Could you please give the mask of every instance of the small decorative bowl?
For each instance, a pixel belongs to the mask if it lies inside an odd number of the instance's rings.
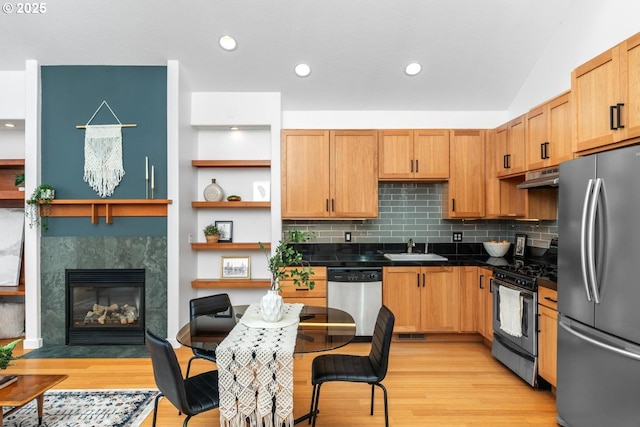
[[[511,242],[483,242],[483,245],[488,254],[492,257],[503,257],[508,251],[511,245]]]

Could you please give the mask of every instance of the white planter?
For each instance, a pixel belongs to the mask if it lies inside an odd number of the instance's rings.
[[[269,290],[266,295],[261,298],[260,305],[260,309],[263,320],[267,322],[276,322],[280,321],[283,317],[284,313],[284,309],[283,300],[276,290]]]

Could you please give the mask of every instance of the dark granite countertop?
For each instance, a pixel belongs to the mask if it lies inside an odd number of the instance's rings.
[[[392,261],[384,257],[384,252],[394,252],[398,253],[405,252],[406,244],[351,244],[299,244],[294,246],[303,254],[303,259],[313,266],[340,267],[349,268],[370,267],[409,266],[476,266],[488,268],[514,263],[510,252],[504,258],[495,258],[488,256],[481,243],[460,243],[428,244],[428,252],[437,254],[447,258],[447,261]],[[557,290],[557,283],[549,280],[540,280],[539,285]],[[416,252],[424,252],[424,245],[417,244]]]

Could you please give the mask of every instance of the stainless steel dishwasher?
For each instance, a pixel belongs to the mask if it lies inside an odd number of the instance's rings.
[[[382,268],[376,267],[328,267],[327,272],[327,303],[328,307],[340,309],[349,313],[354,319],[356,323],[356,339],[363,340],[370,339],[373,333],[375,323],[378,312],[382,304]]]

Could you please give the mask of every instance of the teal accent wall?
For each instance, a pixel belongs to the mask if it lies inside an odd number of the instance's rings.
[[[104,99],[109,104],[122,123],[137,124],[136,128],[122,128],[124,176],[111,198],[118,199],[145,199],[145,156],[149,157],[149,173],[155,165],[155,199],[167,199],[167,72],[165,66],[42,66],[41,71],[42,95],[41,134],[42,182],[52,184],[56,190],[56,199],[99,199],[98,194],[83,180],[84,170],[84,129],[77,129],[75,125],[85,125]],[[98,225],[91,223],[89,218],[50,218],[48,231],[43,233],[49,236],[165,236],[167,223],[165,217],[122,218],[117,216],[111,224],[105,224],[103,217]],[[110,124],[117,123],[105,105],[91,123],[96,124]]]

